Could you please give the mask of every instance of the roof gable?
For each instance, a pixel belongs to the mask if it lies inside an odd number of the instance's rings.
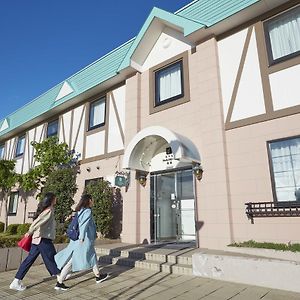
[[[139,33],[136,37],[120,66],[119,65],[118,71],[130,66],[130,60],[134,52],[139,45],[154,19],[157,18],[166,23],[182,29],[184,37],[193,32],[207,26],[199,21],[190,20],[184,17],[173,14],[158,8],[154,7],[145,22]]]

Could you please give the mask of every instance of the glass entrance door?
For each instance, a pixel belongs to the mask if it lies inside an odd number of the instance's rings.
[[[180,170],[175,172],[171,172],[151,175],[151,237],[153,242],[182,241],[191,241],[195,240],[195,226],[194,203],[193,178],[192,170]]]

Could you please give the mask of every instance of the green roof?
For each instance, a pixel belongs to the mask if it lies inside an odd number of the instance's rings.
[[[189,19],[198,21],[203,22],[209,26],[211,26],[227,18],[256,3],[261,0],[199,0],[193,2],[181,9],[174,14],[176,14]]]
[[[111,78],[117,74],[117,70],[124,58],[124,57],[134,40],[134,38],[99,59],[78,72],[35,99],[0,121],[0,129],[5,119],[7,120],[9,127],[6,129],[0,132],[0,137],[10,131],[41,115],[78,95],[103,82]],[[55,100],[65,81],[71,86],[74,91],[56,102]]]
[[[175,13],[171,13],[157,8],[153,8],[136,38],[134,38],[110,52],[62,82],[24,106],[0,121],[0,137],[26,123],[81,94],[90,89],[117,75],[119,71],[129,66],[131,57],[154,18],[158,18],[182,28],[184,35],[188,35],[197,30],[209,27],[250,6],[261,0],[199,0],[192,2]],[[56,98],[66,81],[73,91],[56,101]],[[8,126],[4,126],[7,120]],[[2,124],[4,128],[1,131]]]

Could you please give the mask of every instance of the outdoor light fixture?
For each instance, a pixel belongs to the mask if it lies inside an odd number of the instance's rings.
[[[140,184],[144,187],[146,186],[147,177],[147,173],[145,172],[137,172],[136,176],[137,174],[136,178]]]
[[[92,168],[88,167],[85,169],[89,172],[92,170],[90,169]]]
[[[199,164],[195,164],[193,167],[193,171],[195,175],[195,177],[198,178],[196,179],[200,181],[202,178],[203,174],[203,170],[201,165]]]

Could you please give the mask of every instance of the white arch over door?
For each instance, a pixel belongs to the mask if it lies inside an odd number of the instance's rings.
[[[126,148],[123,159],[123,169],[131,169],[151,172],[151,160],[164,146],[172,148],[172,154],[174,155],[173,160],[183,163],[199,163],[201,162],[199,153],[196,147],[189,139],[170,130],[164,127],[158,126],[152,126],[143,129],[135,135]]]

